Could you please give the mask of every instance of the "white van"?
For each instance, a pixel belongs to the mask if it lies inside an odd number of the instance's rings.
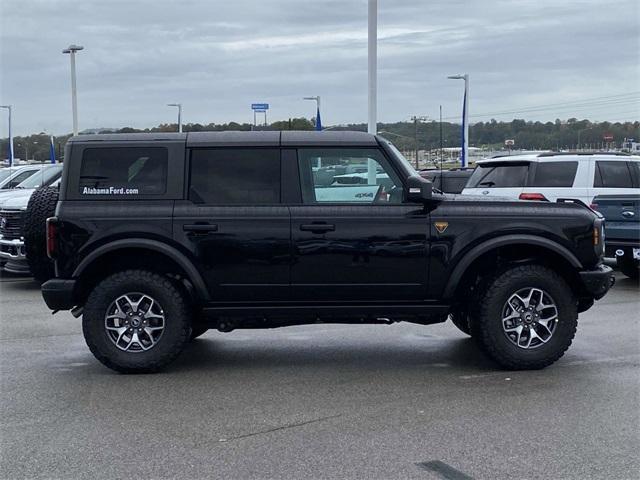
[[[594,197],[601,194],[631,194],[640,192],[640,156],[631,156],[627,154],[607,153],[544,153],[540,154],[509,156],[478,161],[475,170],[461,195],[496,196],[527,200],[546,200],[554,202],[559,198],[577,199],[590,206]]]

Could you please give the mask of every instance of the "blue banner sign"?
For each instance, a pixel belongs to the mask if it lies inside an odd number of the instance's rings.
[[[251,106],[252,110],[263,112],[269,109],[269,104],[267,103],[252,103]]]

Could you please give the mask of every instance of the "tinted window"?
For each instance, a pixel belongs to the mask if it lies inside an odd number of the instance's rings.
[[[396,174],[380,151],[376,149],[358,148],[337,148],[311,149],[298,150],[303,198],[306,203],[401,203],[403,198],[402,193],[402,184]]]
[[[494,163],[492,164],[479,164],[474,171],[467,185],[467,188],[484,188],[517,187],[524,186],[528,171],[528,164],[520,164]]]
[[[621,188],[632,188],[633,186],[631,172],[627,165],[627,162],[621,161],[597,161],[594,183],[594,187]]]
[[[634,162],[628,162],[628,166],[631,172],[633,184],[634,189],[635,188],[640,188],[640,162],[636,161],[632,161]]]
[[[443,176],[442,180],[443,184],[441,190],[446,193],[460,193],[465,187],[468,181],[470,176],[464,174],[455,175]]]
[[[14,188],[27,179],[37,171],[35,170],[27,170],[20,173],[11,179],[3,188],[6,189]]]
[[[83,153],[79,186],[79,193],[90,195],[95,194],[118,195],[147,195],[162,194],[166,192],[168,155],[166,148],[156,147],[129,147],[125,148],[87,148]]]
[[[221,205],[246,204],[250,205],[263,204],[275,204],[280,202],[280,153],[278,149],[265,149],[219,148],[217,149],[197,149],[192,151],[191,158],[191,171],[189,197],[194,203],[201,203]]]
[[[551,162],[541,161],[536,164],[535,175],[530,186],[541,187],[572,187],[574,182],[575,176],[578,166],[578,162],[569,161],[565,162]]]

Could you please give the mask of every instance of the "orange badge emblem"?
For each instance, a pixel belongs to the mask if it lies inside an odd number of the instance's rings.
[[[436,229],[438,233],[442,234],[447,228],[448,226],[448,222],[444,222],[440,221],[441,222],[435,222],[434,224]]]

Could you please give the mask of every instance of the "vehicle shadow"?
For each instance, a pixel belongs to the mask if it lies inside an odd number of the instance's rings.
[[[277,341],[252,339],[246,342],[237,341],[225,342],[224,335],[210,332],[205,336],[195,340],[187,347],[176,362],[168,368],[167,372],[190,371],[244,371],[272,369],[290,369],[299,373],[301,369],[313,371],[334,371],[339,370],[387,372],[392,375],[400,369],[405,370],[415,369],[420,371],[453,369],[456,374],[496,371],[499,367],[484,355],[471,338],[425,338],[423,342],[399,343],[397,337],[390,338],[389,342],[362,343],[355,338],[351,341],[343,339],[334,342],[329,338],[314,338],[305,342],[289,341],[284,337]]]

